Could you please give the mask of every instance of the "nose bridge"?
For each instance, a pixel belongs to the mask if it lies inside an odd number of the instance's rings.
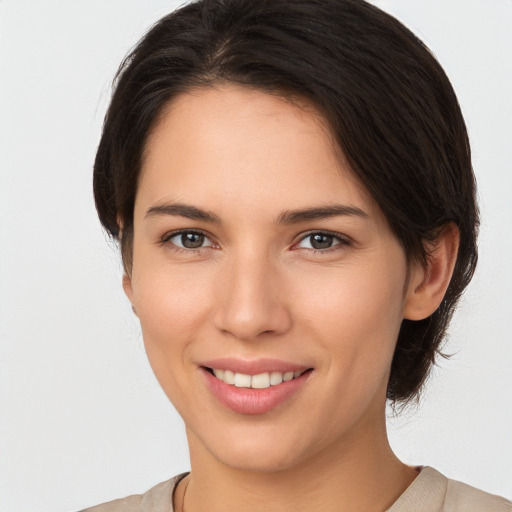
[[[278,266],[272,259],[267,251],[254,247],[237,251],[230,258],[224,270],[225,274],[220,284],[222,291],[219,298],[216,314],[216,327],[238,339],[246,341],[255,339],[261,334],[278,334],[284,332],[289,328],[291,320],[285,304],[281,299],[280,288],[282,281]]]

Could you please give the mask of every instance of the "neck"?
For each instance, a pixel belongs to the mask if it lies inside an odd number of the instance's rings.
[[[257,512],[295,512],[317,510],[332,512],[343,510],[360,511],[385,511],[390,507],[417,476],[416,470],[401,463],[389,447],[384,420],[383,428],[356,429],[357,435],[347,436],[339,444],[292,467],[276,471],[258,472],[232,468],[213,457],[192,433],[188,432],[192,469],[188,485],[185,506],[185,511],[209,510],[209,512]]]

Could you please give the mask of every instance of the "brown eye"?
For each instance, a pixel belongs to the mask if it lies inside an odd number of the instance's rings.
[[[329,249],[341,244],[345,244],[349,243],[342,238],[333,234],[320,232],[315,232],[317,233],[312,233],[304,237],[297,245],[298,248],[302,248],[314,250],[324,250]]]
[[[209,247],[213,245],[210,239],[204,234],[200,232],[190,231],[182,231],[184,232],[176,233],[167,237],[165,241],[171,243],[179,248],[192,250],[207,247]]]
[[[315,249],[326,249],[332,246],[334,241],[334,237],[330,235],[319,234],[315,234],[310,236],[310,242],[311,246]]]
[[[181,235],[181,243],[185,248],[194,249],[198,248],[202,246],[204,242],[205,236],[201,234],[195,233],[185,233]]]

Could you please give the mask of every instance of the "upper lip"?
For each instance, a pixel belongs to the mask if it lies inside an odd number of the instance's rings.
[[[213,359],[202,362],[201,366],[213,369],[229,370],[235,373],[241,373],[251,375],[256,375],[267,372],[276,372],[305,371],[311,366],[276,359],[264,358],[249,360],[231,357]]]

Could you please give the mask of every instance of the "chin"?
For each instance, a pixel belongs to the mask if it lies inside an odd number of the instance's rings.
[[[220,432],[210,432],[197,438],[192,432],[187,431],[192,460],[194,451],[204,454],[205,450],[217,461],[230,468],[239,471],[254,473],[273,473],[285,471],[297,466],[308,459],[308,454],[315,452],[315,447],[304,445],[304,439],[309,437],[298,431],[292,432],[288,429],[279,429],[275,424],[257,425],[252,424],[249,428],[242,426],[238,428],[228,428]]]
[[[302,459],[296,451],[292,449],[286,450],[277,450],[269,449],[268,445],[264,447],[254,445],[250,447],[245,446],[241,447],[235,447],[227,452],[213,454],[222,464],[238,471],[253,473],[269,474],[286,471],[294,467],[300,463]]]

